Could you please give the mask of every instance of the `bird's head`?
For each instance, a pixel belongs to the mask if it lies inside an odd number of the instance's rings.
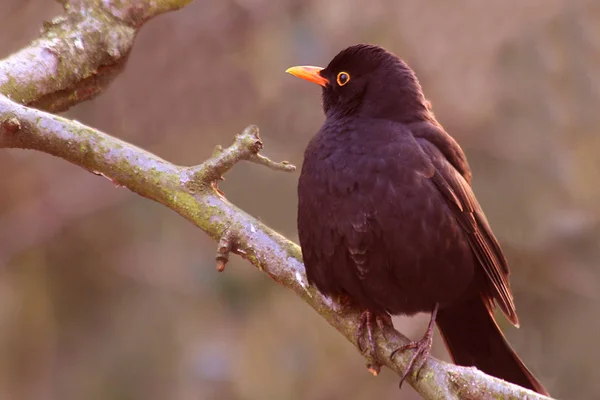
[[[411,122],[415,120],[432,118],[428,105],[423,95],[421,87],[414,73],[407,64],[393,54],[380,47],[374,45],[358,44],[345,49],[335,56],[326,68],[307,66],[298,66],[289,68],[285,71],[295,76],[323,86],[323,107],[326,117],[354,115],[359,115],[371,118],[381,118],[404,122]]]

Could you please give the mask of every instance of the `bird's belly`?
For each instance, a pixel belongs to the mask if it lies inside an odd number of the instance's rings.
[[[374,189],[377,198],[356,192],[348,194],[329,215],[335,224],[333,235],[340,235],[337,239],[338,247],[328,262],[321,268],[333,268],[333,273],[326,279],[335,279],[339,291],[347,294],[362,307],[387,312],[394,315],[401,314],[410,315],[420,312],[430,312],[437,302],[442,306],[449,304],[472,292],[474,280],[474,258],[466,237],[445,201],[434,188],[411,181],[411,185],[396,186],[392,193]],[[314,223],[323,224],[322,229],[327,230],[331,221],[320,220]],[[321,205],[325,206],[329,201],[324,198]]]
[[[394,243],[388,243],[392,256],[387,258],[387,266],[371,265],[369,269],[372,273],[364,276],[365,286],[374,300],[392,314],[404,314],[409,315],[419,312],[430,312],[437,302],[442,306],[452,303],[473,292],[475,281],[475,269],[474,258],[466,237],[449,212],[445,213],[443,207],[437,213],[423,214],[416,212],[411,216],[406,218],[403,223],[407,229],[402,238]],[[384,282],[394,282],[388,288]]]
[[[472,291],[476,268],[473,255],[466,236],[442,195],[431,181],[431,169],[410,141],[391,137],[388,145],[365,148],[370,142],[335,147],[326,141],[311,149],[311,157],[305,159],[299,185],[299,199],[298,216],[299,236],[309,280],[325,294],[347,294],[361,307],[393,314],[411,314],[432,310],[437,302],[442,306],[454,302]]]

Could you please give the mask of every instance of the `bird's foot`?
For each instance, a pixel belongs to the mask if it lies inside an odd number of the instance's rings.
[[[374,323],[378,326],[384,336],[385,334],[385,325],[392,325],[391,317],[387,314],[381,314],[373,312],[369,310],[365,310],[360,317],[359,324],[356,331],[356,338],[359,350],[362,353],[367,353],[370,360],[366,367],[376,376],[378,375],[381,365],[377,360],[375,339],[374,338]],[[361,339],[366,335],[367,341],[367,346],[363,347]]]
[[[344,313],[349,312],[355,311],[356,310],[356,306],[352,299],[349,295],[345,294],[339,294],[334,297],[334,298],[341,307],[340,311]]]
[[[437,303],[432,313],[428,327],[424,335],[421,340],[411,342],[394,350],[390,356],[392,359],[399,353],[409,349],[415,349],[412,356],[409,361],[399,383],[399,387],[401,387],[406,378],[411,371],[416,371],[417,380],[419,379],[419,375],[424,364],[430,354],[433,342],[433,336],[436,316],[438,309]]]

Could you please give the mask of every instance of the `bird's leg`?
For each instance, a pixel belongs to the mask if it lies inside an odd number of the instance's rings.
[[[376,346],[373,334],[374,327],[373,322],[378,326],[385,340],[385,325],[387,324],[393,326],[390,316],[386,313],[380,314],[367,310],[362,312],[356,332],[356,339],[359,350],[368,357],[367,368],[374,376],[378,376],[381,368],[381,364],[378,359],[376,351]],[[361,344],[361,340],[365,334],[365,330],[368,341],[368,345],[367,349],[363,348]]]
[[[361,339],[365,334],[365,330],[367,336],[369,349],[374,356],[376,347],[373,335],[373,330],[374,326],[373,323],[374,321],[384,334],[385,324],[392,325],[391,317],[387,314],[381,314],[373,312],[369,310],[366,310],[362,312],[356,332],[356,338],[359,350],[364,353],[364,349],[361,344]]]
[[[411,371],[412,370],[416,370],[418,379],[422,367],[430,353],[433,341],[434,326],[439,306],[439,304],[436,304],[432,312],[429,324],[424,336],[421,340],[412,342],[393,351],[390,357],[393,358],[395,355],[408,349],[415,349],[415,350],[400,380],[399,387],[401,387],[403,382]]]

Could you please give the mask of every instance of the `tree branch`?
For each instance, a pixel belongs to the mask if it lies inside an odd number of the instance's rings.
[[[249,127],[236,137],[232,146],[215,152],[213,156],[200,165],[189,167],[175,165],[139,148],[76,122],[15,103],[6,97],[0,95],[0,148],[17,148],[38,150],[61,158],[97,174],[104,176],[116,183],[172,209],[202,229],[218,242],[217,262],[218,268],[224,268],[229,252],[237,253],[282,285],[292,290],[312,307],[348,340],[357,347],[355,334],[359,321],[359,312],[345,308],[334,300],[324,296],[308,285],[299,247],[230,203],[216,188],[216,182],[239,161],[246,160],[289,171],[294,167],[286,163],[276,163],[258,154],[262,146],[257,127]],[[407,379],[423,397],[430,399],[549,399],[536,393],[484,374],[474,368],[461,367],[429,358],[424,365],[420,379],[411,376]],[[409,340],[389,326],[383,332],[376,332],[377,355],[383,364],[399,374],[403,372],[411,355],[409,351],[391,359],[391,353]],[[367,360],[368,364],[377,365],[376,360]]]
[[[0,61],[0,92],[17,102],[53,112],[63,111],[75,104],[94,97],[109,85],[116,76],[122,71],[134,42],[135,37],[143,22],[164,12],[181,8],[193,0],[61,0],[65,10],[65,14],[44,23],[40,37],[32,42],[29,46]]]

